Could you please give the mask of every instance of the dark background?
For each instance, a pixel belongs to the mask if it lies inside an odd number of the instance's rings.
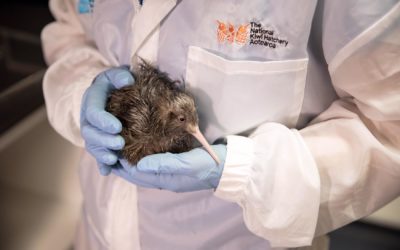
[[[2,116],[0,124],[0,135],[28,114],[44,103],[43,98],[41,84],[41,77],[46,66],[42,54],[40,42],[40,32],[45,25],[53,20],[48,8],[48,1],[39,0],[33,1],[2,1],[0,4],[0,105],[0,112]]]

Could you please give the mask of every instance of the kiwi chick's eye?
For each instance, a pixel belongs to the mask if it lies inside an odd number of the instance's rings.
[[[186,116],[181,115],[178,117],[179,121],[184,122],[186,120],[185,117]]]

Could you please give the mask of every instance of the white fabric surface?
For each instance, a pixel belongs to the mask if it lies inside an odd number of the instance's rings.
[[[326,233],[369,214],[400,195],[400,63],[400,3],[393,1],[380,2],[380,8],[354,0],[338,5],[335,0],[326,0],[316,14],[325,19],[324,26],[314,29],[312,35],[321,38],[322,43],[307,47],[316,1],[302,2],[290,0],[280,1],[197,1],[193,0],[173,1],[147,0],[142,10],[159,2],[161,7],[148,10],[158,22],[147,22],[148,16],[140,15],[132,0],[96,1],[92,13],[77,15],[76,1],[51,0],[51,7],[57,21],[45,27],[42,35],[45,57],[50,66],[44,81],[44,91],[50,122],[58,132],[73,143],[82,146],[79,130],[80,97],[95,75],[110,66],[135,62],[134,52],[156,63],[174,78],[188,77],[188,84],[198,101],[202,128],[209,140],[228,135],[228,153],[222,178],[215,195],[225,200],[219,204],[234,214],[243,214],[240,220],[232,224],[221,222],[219,232],[233,232],[238,224],[244,223],[250,232],[269,241],[272,246],[293,247],[310,244],[314,236]],[[85,199],[82,226],[78,234],[77,249],[146,249],[146,242],[151,241],[152,232],[139,231],[150,220],[140,216],[138,206],[146,192],[114,176],[99,177],[94,161],[86,155],[82,162],[82,183]],[[220,44],[217,39],[217,21],[238,25],[255,21],[289,43],[274,50],[260,46]],[[167,206],[158,196],[183,204],[179,211],[192,212],[194,194],[176,195],[154,190],[154,205],[173,215],[179,208]],[[179,225],[168,225],[156,219],[162,217],[154,213],[155,228],[172,235],[179,231]],[[295,121],[303,116],[316,117],[309,125],[295,127]],[[300,67],[277,67],[289,61],[306,62]],[[135,34],[149,34],[150,38],[135,39]],[[203,242],[193,242],[193,248],[199,248]],[[210,192],[200,198],[205,200],[214,194]],[[325,64],[320,53],[324,53],[329,66]],[[200,234],[210,233],[204,227]],[[332,101],[336,93],[339,99]]]

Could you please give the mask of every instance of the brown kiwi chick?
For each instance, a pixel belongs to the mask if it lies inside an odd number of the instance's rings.
[[[195,136],[217,162],[217,158],[200,132],[198,128],[198,118],[193,97],[188,93],[179,87],[179,82],[171,80],[166,73],[160,71],[146,62],[142,62],[135,72],[135,84],[119,89],[113,91],[110,95],[107,103],[106,110],[118,118],[121,122],[123,126],[121,134],[125,140],[125,146],[122,151],[123,157],[127,159],[131,164],[135,165],[142,158],[147,155],[164,152],[178,153],[187,151],[193,148],[193,136]]]

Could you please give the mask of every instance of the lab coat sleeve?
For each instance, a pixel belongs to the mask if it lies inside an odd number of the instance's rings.
[[[41,36],[44,56],[49,67],[45,75],[43,82],[43,88],[47,111],[49,121],[58,133],[77,146],[83,146],[83,141],[80,135],[80,124],[79,120],[82,95],[97,74],[109,67],[107,61],[99,52],[91,41],[86,36],[83,28],[78,18],[75,1],[50,0],[50,9],[55,19],[55,21],[47,25],[43,30]]]
[[[247,226],[253,233],[270,241],[272,246],[294,247],[310,244],[314,236],[326,233],[353,221],[368,215],[400,195],[400,44],[400,29],[399,24],[400,9],[398,4],[391,12],[391,17],[377,25],[373,25],[359,36],[341,49],[330,63],[329,68],[333,84],[339,96],[336,101],[305,128],[300,130],[289,129],[280,124],[270,123],[262,124],[250,137],[229,136],[227,158],[221,181],[215,193],[218,197],[237,203],[242,207],[244,219]]]

